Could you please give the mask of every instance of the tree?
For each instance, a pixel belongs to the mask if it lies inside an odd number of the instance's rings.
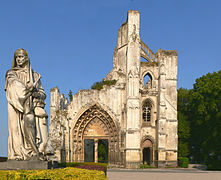
[[[189,153],[189,146],[190,128],[190,124],[188,120],[188,112],[189,94],[189,90],[181,88],[179,89],[178,90],[178,156],[181,157],[188,157]]]
[[[99,155],[98,159],[99,161],[103,161],[105,159],[106,153],[106,149],[103,143],[100,143],[98,146],[98,155]]]
[[[68,94],[69,98],[70,103],[73,99],[73,95],[71,90],[70,89]]]
[[[191,128],[190,147],[190,153],[192,157],[193,155],[193,160],[198,163],[206,163],[210,169],[221,169],[221,71],[217,71],[219,72],[209,73],[197,79],[193,89],[189,93],[189,102],[188,107],[189,113],[185,114],[190,122]]]

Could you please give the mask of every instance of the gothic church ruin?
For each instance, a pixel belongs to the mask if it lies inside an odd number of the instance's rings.
[[[158,167],[173,166],[177,166],[177,145],[178,141],[177,130],[178,123],[177,118],[177,50],[164,50],[160,49],[155,53],[142,41],[139,33],[140,27],[140,13],[132,10],[128,12],[127,22],[123,23],[118,32],[117,44],[114,52],[113,61],[113,68],[103,81],[108,82],[114,82],[110,85],[103,85],[103,89],[99,90],[94,89],[86,90],[80,90],[77,94],[73,95],[73,99],[69,104],[65,96],[61,95],[57,86],[51,89],[50,124],[50,136],[60,161],[73,162],[108,162],[109,166],[132,167],[137,167],[141,164],[147,164]],[[141,61],[141,57],[145,59],[145,62]]]

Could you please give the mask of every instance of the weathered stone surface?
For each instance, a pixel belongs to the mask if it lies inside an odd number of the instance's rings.
[[[49,161],[32,160],[28,161],[19,161],[13,160],[9,160],[5,162],[0,162],[0,170],[27,170],[42,169],[46,169],[57,168],[58,166],[57,167],[57,162]]]
[[[89,138],[94,140],[107,138],[109,144],[108,159],[109,165],[132,167],[136,167],[142,163],[148,163],[159,167],[173,165],[177,163],[177,61],[177,50],[164,50],[160,49],[155,53],[142,41],[139,33],[140,29],[140,13],[132,10],[128,12],[127,22],[123,23],[118,32],[117,44],[114,51],[113,62],[113,68],[110,73],[106,76],[105,80],[116,80],[116,84],[110,86],[104,85],[102,90],[80,90],[77,94],[73,95],[73,100],[68,104],[66,100],[63,104],[65,98],[61,95],[57,87],[51,90],[51,137],[56,137],[60,134],[59,140],[56,145],[58,154],[65,149],[65,157],[60,157],[60,160],[66,158],[66,161],[84,161],[84,140]],[[96,158],[97,158],[97,143],[94,149]],[[141,57],[145,59],[146,63],[141,61]],[[150,78],[146,83],[145,78]],[[148,155],[143,156],[146,152]]]
[[[14,54],[14,56],[11,69],[7,71],[6,76],[6,80],[5,87],[6,95],[8,102],[8,115],[9,127],[8,150],[8,161],[3,163],[4,167],[9,168],[22,168],[21,165],[24,165],[24,168],[28,168],[28,166],[32,166],[37,168],[38,164],[43,167],[48,163],[43,160],[47,159],[55,152],[51,144],[50,140],[48,136],[48,124],[47,120],[48,116],[44,108],[45,104],[44,102],[46,95],[42,86],[40,79],[41,75],[34,71],[31,67],[30,62],[27,51],[23,49],[18,49]],[[32,161],[33,158],[37,158],[38,160],[42,160],[42,162],[38,161]],[[30,160],[32,163],[27,162]]]

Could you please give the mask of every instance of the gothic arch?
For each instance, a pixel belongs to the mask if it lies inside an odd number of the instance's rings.
[[[141,141],[141,148],[142,156],[141,154],[142,159],[141,159],[144,164],[145,164],[145,162],[150,165],[154,165],[154,161],[156,160],[155,158],[155,154],[156,144],[153,137],[149,135],[147,135],[143,137]],[[149,152],[148,153],[148,154],[145,153]],[[148,156],[150,157],[147,157]]]
[[[76,162],[80,162],[84,161],[84,139],[89,136],[91,136],[88,138],[103,138],[108,139],[109,148],[108,155],[109,153],[108,161],[110,164],[114,164],[118,161],[119,153],[119,141],[118,128],[116,124],[110,115],[102,108],[98,105],[94,104],[84,111],[78,118],[72,129],[72,160]],[[102,132],[98,130],[95,134],[91,133],[88,132],[88,127],[90,130],[90,126],[89,128],[90,125],[93,131],[93,127],[103,127]]]
[[[95,106],[99,107],[108,113],[109,116],[113,119],[116,126],[119,127],[119,122],[117,121],[117,117],[115,113],[107,106],[104,105],[104,104],[91,100],[91,102],[86,104],[87,105],[82,106],[78,112],[73,120],[75,122],[91,107]],[[74,129],[76,123],[73,123],[71,126],[71,131],[73,131],[73,127]]]
[[[142,106],[147,102],[149,102],[153,109],[155,106],[154,102],[151,98],[147,98],[142,101]]]
[[[142,82],[143,88],[146,88],[151,89],[153,87],[153,83],[155,78],[154,75],[152,71],[148,70],[149,71],[145,71],[142,75]]]
[[[146,135],[142,138],[141,143],[141,147],[142,145],[146,140],[150,140],[154,146],[155,144],[154,138],[150,135]]]
[[[143,72],[141,78],[144,79],[144,77],[148,74],[150,74],[152,77],[154,81],[156,78],[154,75],[154,74],[151,70],[147,70]]]
[[[142,121],[143,123],[148,122],[150,123],[154,121],[154,109],[155,109],[153,100],[149,98],[145,99],[142,103],[142,107],[141,112]]]

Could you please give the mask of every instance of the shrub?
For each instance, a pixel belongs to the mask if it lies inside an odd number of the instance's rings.
[[[100,82],[95,82],[91,87],[91,89],[94,89],[99,90],[103,89],[103,84]]]
[[[178,166],[185,168],[188,168],[189,160],[189,158],[185,157],[179,157],[178,160]]]
[[[94,170],[103,171],[105,174],[106,177],[106,170],[104,166],[94,165],[82,165],[80,166],[75,166],[75,168],[86,169],[90,170]]]
[[[103,145],[102,143],[98,145],[98,153],[99,157],[98,155],[98,161],[101,162],[105,159],[106,153],[106,149],[104,145],[104,143]]]
[[[98,170],[100,171],[104,171],[104,172],[106,176],[107,167],[107,163],[102,163],[86,162],[68,162],[64,163],[59,163],[58,166],[61,167],[74,167],[79,168],[84,167],[81,169],[86,169],[88,168],[85,168],[86,167],[88,167],[89,170],[90,169]]]
[[[58,167],[61,168],[62,168],[66,167],[66,163],[58,163]]]
[[[104,79],[100,82],[95,82],[91,87],[91,89],[99,90],[103,89],[103,86],[106,85],[108,86],[115,85],[117,81],[115,80],[104,80]]]
[[[105,176],[104,172],[95,170],[80,169],[69,167],[67,168],[62,169],[42,170],[17,170],[3,171],[5,170],[0,171],[0,175],[1,179],[9,179],[7,180],[14,179],[51,179],[55,180],[70,179],[106,179]]]
[[[212,157],[212,155],[208,160],[207,164],[205,165],[207,165],[207,169],[210,170],[219,170],[220,172],[221,168],[221,159],[219,155],[218,157],[216,156]]]
[[[139,168],[143,169],[150,168],[156,168],[147,164],[140,164]]]
[[[6,160],[9,158],[5,157],[0,157],[0,162],[8,161]]]

